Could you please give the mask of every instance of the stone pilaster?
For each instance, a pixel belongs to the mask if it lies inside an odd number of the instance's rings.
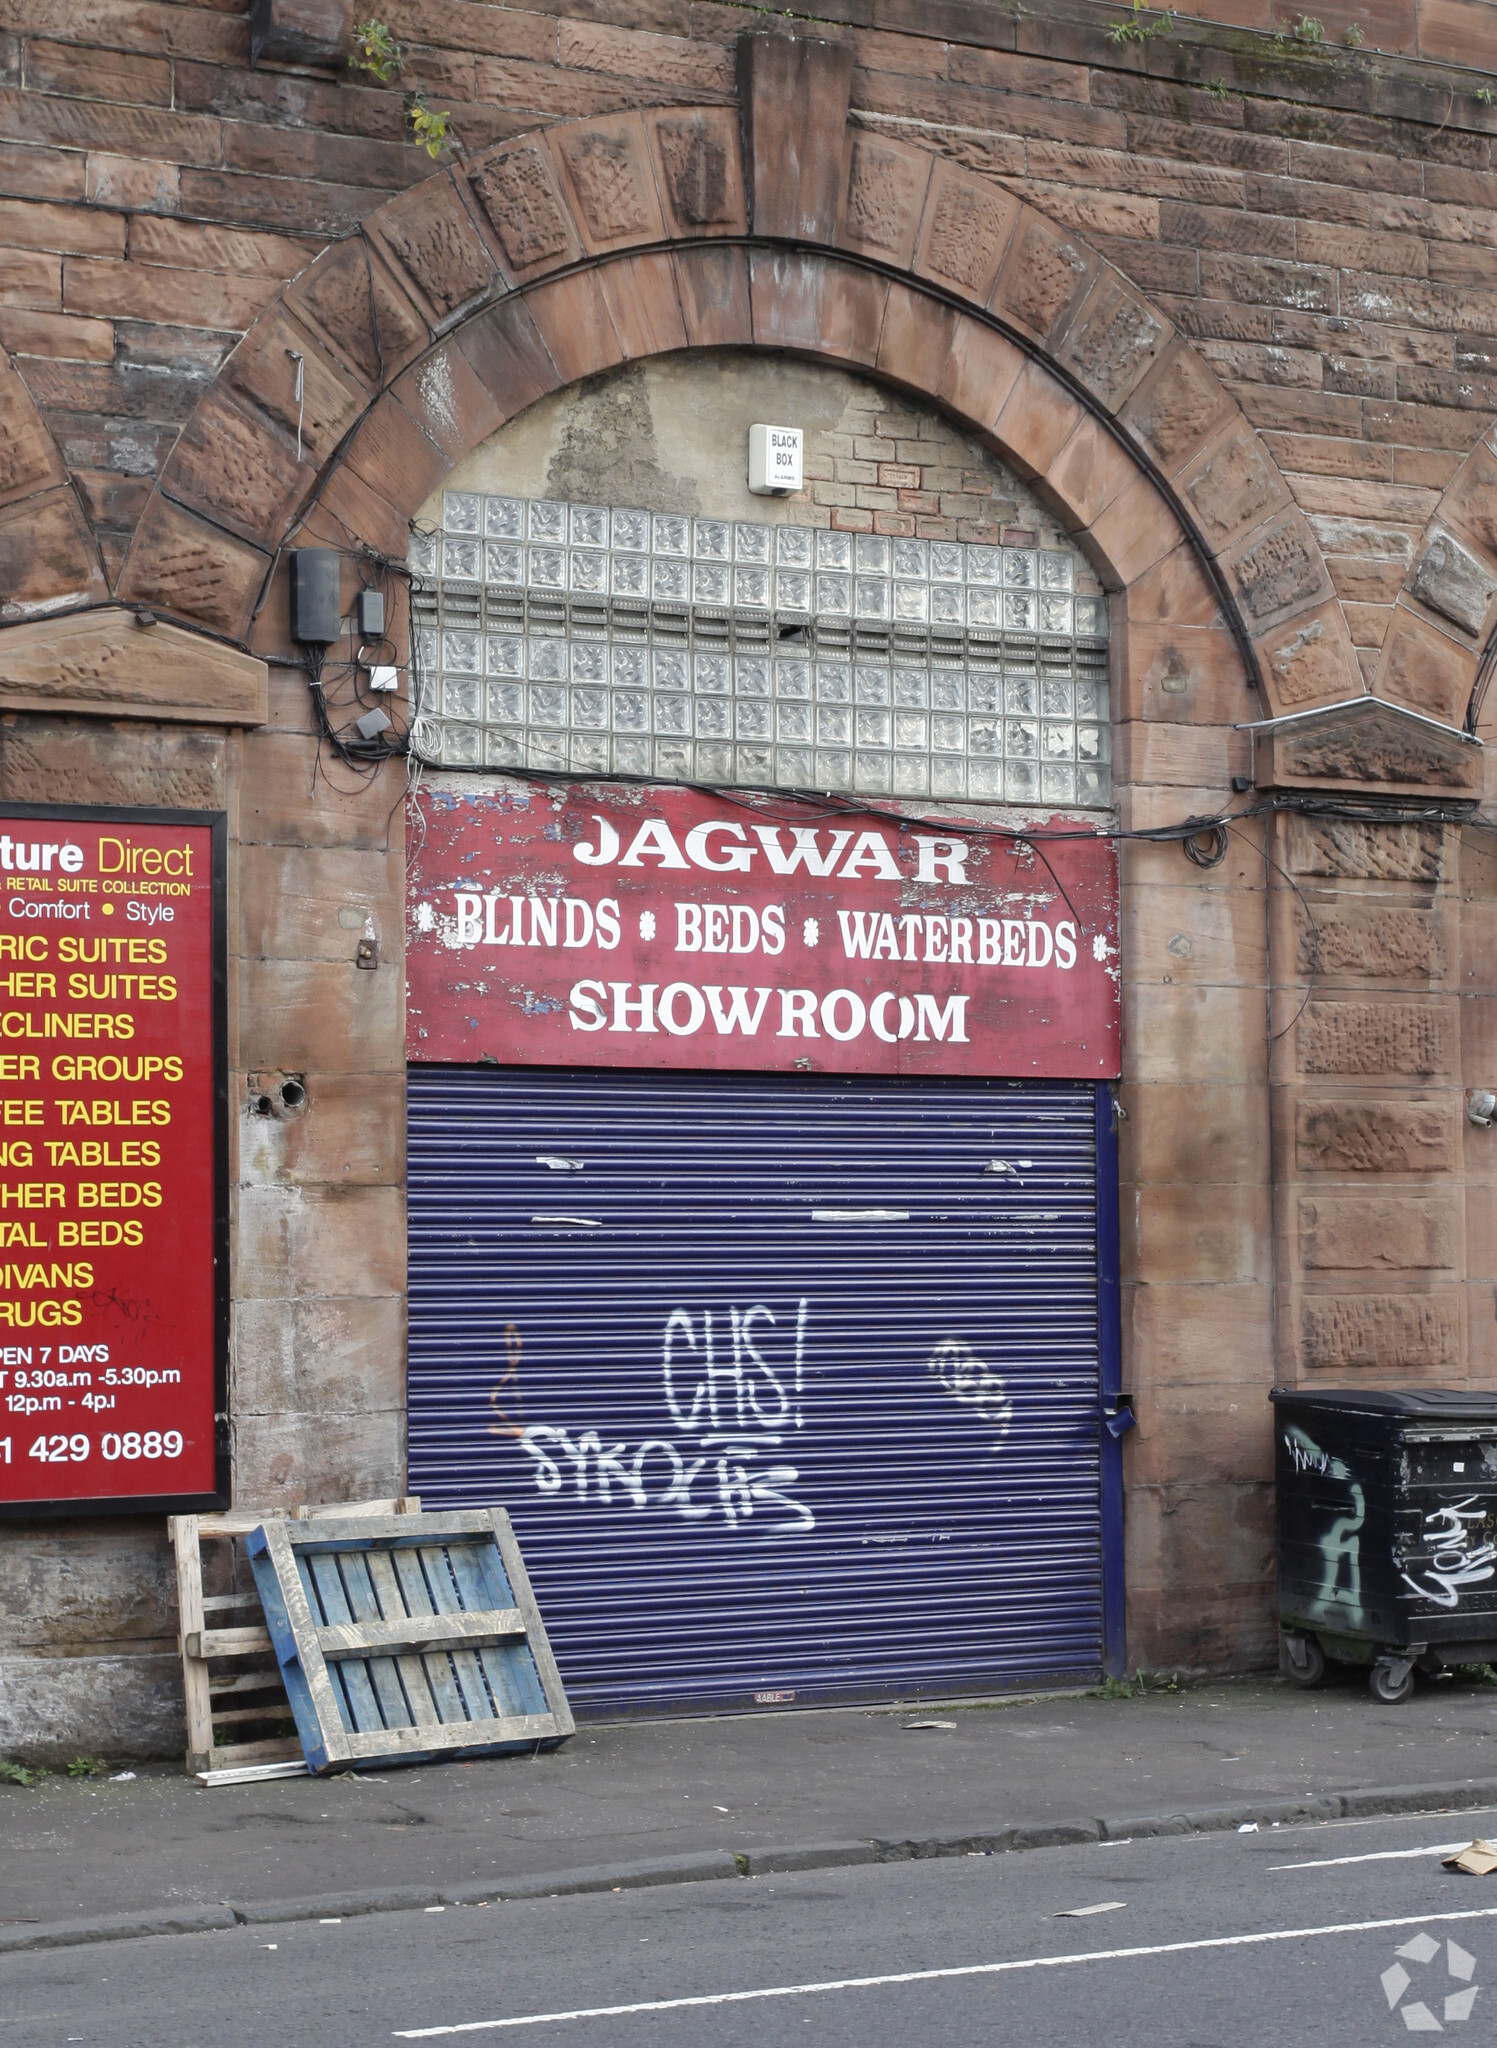
[[[1466,1377],[1466,1204],[1460,1003],[1462,964],[1460,828],[1438,825],[1389,825],[1281,814],[1271,834],[1271,1063],[1275,1172],[1278,1371],[1282,1385],[1460,1384]]]

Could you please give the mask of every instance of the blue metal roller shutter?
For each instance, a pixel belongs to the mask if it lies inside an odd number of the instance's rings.
[[[416,1067],[409,1075],[410,1350],[409,1483],[430,1509],[499,1502],[511,1512],[571,1698],[578,1711],[647,1711],[947,1692],[1097,1675],[1102,1659],[1095,1090],[1086,1085]]]

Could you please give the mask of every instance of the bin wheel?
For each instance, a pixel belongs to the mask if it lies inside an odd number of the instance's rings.
[[[1284,1661],[1288,1677],[1297,1688],[1308,1689],[1318,1686],[1324,1680],[1326,1665],[1325,1654],[1314,1636],[1285,1636],[1286,1653]]]
[[[1369,1677],[1369,1689],[1375,1699],[1386,1704],[1398,1704],[1407,1701],[1414,1692],[1414,1674],[1412,1665],[1403,1661],[1382,1658],[1373,1663]]]

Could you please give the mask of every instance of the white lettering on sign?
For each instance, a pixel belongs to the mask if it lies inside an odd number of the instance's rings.
[[[688,871],[693,867],[715,873],[749,873],[761,853],[771,873],[790,876],[802,869],[808,876],[868,877],[897,882],[904,881],[890,838],[881,831],[755,825],[751,834],[735,819],[709,819],[690,828],[681,844],[665,819],[645,819],[622,852],[619,831],[596,813],[597,838],[573,843],[571,856],[583,865],[641,868],[652,862],[659,868]],[[918,882],[966,886],[970,844],[961,838],[915,834]]]
[[[1119,978],[1115,854],[1104,837],[1066,830],[1045,845],[951,823],[897,819],[879,811],[818,811],[804,801],[681,790],[526,789],[471,799],[434,792],[409,901],[407,1033],[412,1059],[562,1063],[584,1056],[606,1065],[782,1071],[1002,1073],[1039,1078],[1117,1071]]]
[[[518,945],[581,948],[596,944],[601,951],[617,949],[621,935],[619,902],[608,897],[594,904],[581,898],[528,896],[454,891],[455,917],[446,939],[454,949],[485,945]]]
[[[0,870],[44,874],[52,873],[54,860],[60,873],[75,874],[82,868],[84,860],[83,848],[71,842],[57,843],[25,842],[0,833]]]
[[[1039,920],[952,917],[919,913],[896,916],[887,913],[838,911],[845,958],[853,959],[1040,968],[1053,963],[1065,971],[1076,963],[1076,926],[1065,919],[1053,927]],[[974,964],[974,938],[978,950]]]
[[[814,990],[755,987],[751,1009],[749,988],[680,982],[640,984],[583,979],[572,986],[568,998],[572,1029],[587,1032],[652,1033],[662,1029],[676,1037],[691,1037],[703,1030],[709,1019],[717,1035],[755,1037],[772,996],[779,999],[778,1037],[830,1038],[843,1044],[861,1037],[867,1027],[886,1044],[913,1037],[916,1042],[969,1043],[966,1026],[967,995],[951,995],[943,1002],[926,991],[907,996],[891,990],[878,993],[869,1004],[857,991],[840,987],[819,996]]]
[[[677,925],[676,951],[744,954],[760,950],[773,956],[785,950],[784,906],[768,905],[759,910],[742,904],[676,903]]]

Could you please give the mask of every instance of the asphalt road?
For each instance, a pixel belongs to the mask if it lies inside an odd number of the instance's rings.
[[[1285,2040],[1361,2048],[1427,2031],[1491,2040],[1497,2005],[1497,1880],[1444,1873],[1438,1853],[1497,1826],[1497,1812],[1473,1812],[878,1866],[319,1923],[295,1923],[7,1957],[0,1965],[0,2048],[392,2048],[411,2040],[472,2044],[534,2041],[550,2048],[767,2048],[808,2041],[831,2048],[910,2043],[936,2048],[1022,2041],[1029,2048],[1069,2048],[1089,2038],[1161,2048],[1238,2048]]]

